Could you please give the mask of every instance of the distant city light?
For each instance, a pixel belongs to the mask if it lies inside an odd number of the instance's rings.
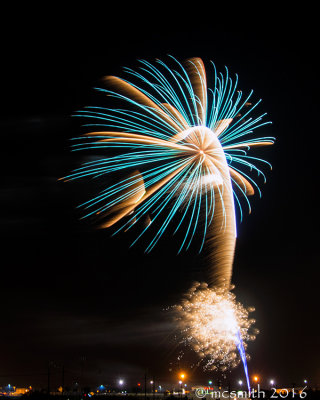
[[[274,384],[274,380],[272,378],[270,381],[271,386],[272,385]]]
[[[151,380],[150,383],[151,384],[155,383]]]
[[[119,385],[123,385],[124,381],[123,379],[119,379]]]
[[[256,383],[259,379],[258,376],[254,376],[254,378],[253,378]]]
[[[208,381],[209,385],[212,385],[212,381],[210,380]]]
[[[307,383],[307,380],[305,378],[304,383]]]
[[[182,383],[182,381],[180,379],[179,382],[180,386]]]
[[[242,385],[243,381],[242,383],[242,380],[240,380],[238,381],[239,385]]]

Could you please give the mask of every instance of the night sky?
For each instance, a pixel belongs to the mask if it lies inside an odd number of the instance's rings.
[[[169,368],[176,368],[177,349],[173,335],[174,325],[163,308],[176,303],[194,280],[201,279],[207,263],[194,251],[176,256],[175,240],[171,236],[162,241],[152,254],[144,256],[142,244],[129,250],[130,234],[111,238],[108,230],[97,230],[91,225],[80,220],[76,206],[91,195],[92,187],[84,181],[69,184],[56,180],[81,163],[81,155],[70,152],[70,138],[83,133],[79,120],[71,117],[73,112],[87,105],[105,105],[106,98],[92,89],[102,85],[101,78],[108,74],[122,75],[122,66],[134,67],[140,57],[152,61],[170,54],[182,60],[188,57],[201,57],[206,63],[212,59],[220,70],[227,66],[232,74],[239,73],[239,89],[248,93],[253,87],[256,100],[263,98],[259,111],[267,113],[273,124],[260,132],[278,138],[275,145],[258,152],[274,165],[271,172],[266,167],[267,182],[262,188],[263,196],[252,199],[252,211],[239,226],[233,276],[237,297],[243,304],[256,306],[255,319],[261,332],[249,346],[249,371],[282,383],[301,383],[304,378],[315,384],[319,383],[318,306],[318,234],[316,198],[318,166],[315,141],[319,134],[317,119],[319,107],[319,68],[315,61],[316,38],[311,30],[299,31],[294,23],[272,30],[248,31],[228,30],[199,26],[177,25],[172,21],[142,24],[134,18],[124,21],[117,15],[107,14],[92,25],[92,16],[58,18],[17,22],[19,29],[16,37],[4,42],[1,81],[1,161],[2,165],[1,206],[0,385],[8,384],[45,386],[48,361],[55,362],[53,383],[60,384],[60,366],[65,365],[67,385],[79,380],[83,369],[83,384],[111,383],[120,376],[142,381],[144,371],[160,380],[171,380]],[[209,375],[198,369],[193,376],[194,381],[204,379]],[[244,376],[240,367],[230,375],[234,379]],[[179,365],[191,373],[187,360],[182,359]]]

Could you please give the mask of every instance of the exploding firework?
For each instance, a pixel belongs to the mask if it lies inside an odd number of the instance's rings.
[[[126,68],[127,73],[135,78],[141,86],[113,76],[103,79],[110,89],[97,89],[121,101],[126,107],[122,108],[87,107],[74,115],[94,121],[84,126],[96,129],[85,134],[73,145],[73,151],[82,150],[105,151],[107,156],[94,161],[85,162],[81,167],[62,179],[96,178],[118,173],[122,174],[120,179],[80,206],[84,211],[83,218],[96,217],[100,228],[116,227],[115,232],[130,229],[147,217],[148,224],[140,224],[143,228],[138,238],[159,221],[157,232],[146,247],[147,253],[153,249],[177,214],[179,218],[174,232],[184,228],[183,239],[179,249],[188,249],[196,233],[203,238],[200,251],[206,239],[221,248],[221,232],[230,231],[231,240],[225,242],[227,256],[223,258],[226,265],[224,275],[230,278],[233,253],[233,244],[236,233],[233,198],[235,197],[242,217],[242,208],[239,198],[240,193],[249,205],[248,196],[254,194],[254,187],[260,192],[258,185],[244,172],[239,173],[241,167],[256,171],[260,175],[265,176],[253,163],[266,161],[246,155],[251,147],[273,144],[273,137],[250,138],[255,129],[271,122],[261,122],[265,114],[252,118],[250,114],[260,102],[253,105],[249,102],[252,91],[244,99],[241,91],[237,91],[237,76],[234,83],[227,73],[218,75],[214,67],[214,88],[208,88],[204,65],[199,58],[187,60],[185,68],[172,57],[177,69],[172,70],[161,61],[157,60],[158,68],[146,61],[142,61],[141,73]],[[217,228],[208,233],[208,226]]]
[[[205,369],[212,370],[219,369],[223,371],[227,369],[236,367],[241,362],[241,354],[237,351],[242,343],[245,350],[247,346],[246,341],[254,340],[258,330],[252,327],[256,320],[249,318],[249,313],[255,310],[251,307],[245,309],[240,303],[236,301],[235,295],[229,290],[217,287],[209,288],[206,283],[195,283],[187,294],[183,302],[174,308],[176,309],[181,330],[183,334],[183,342],[187,345],[192,347],[200,356]]]
[[[101,228],[115,227],[113,234],[140,226],[140,231],[133,244],[153,226],[157,227],[146,247],[146,252],[151,251],[168,229],[173,226],[173,233],[184,231],[178,251],[189,248],[195,236],[201,237],[200,251],[205,243],[209,251],[211,268],[210,287],[193,288],[178,310],[182,330],[186,340],[206,361],[206,367],[234,367],[240,361],[234,350],[238,347],[242,361],[246,342],[255,336],[249,333],[252,322],[248,317],[249,311],[236,302],[235,297],[230,291],[236,235],[235,204],[242,220],[243,199],[250,206],[248,197],[256,191],[260,194],[259,186],[248,173],[253,171],[266,179],[257,164],[269,164],[264,160],[247,154],[252,147],[271,145],[275,139],[271,137],[255,137],[254,133],[257,128],[270,123],[262,121],[266,114],[251,116],[261,100],[251,104],[252,90],[246,97],[237,87],[239,77],[231,78],[226,67],[225,73],[217,73],[215,66],[211,63],[213,83],[208,85],[205,67],[201,59],[193,58],[186,61],[183,65],[171,56],[172,67],[160,60],[153,64],[142,59],[139,70],[125,69],[131,80],[110,76],[103,79],[108,88],[98,90],[114,98],[120,105],[116,108],[90,106],[75,114],[93,122],[84,125],[91,129],[74,143],[73,150],[89,150],[106,152],[106,156],[87,162],[62,179],[99,178],[112,174],[121,177],[80,206],[84,211],[83,218],[95,218]]]

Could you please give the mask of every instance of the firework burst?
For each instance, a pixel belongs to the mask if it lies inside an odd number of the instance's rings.
[[[241,362],[241,356],[237,350],[242,341],[244,349],[246,349],[248,341],[254,340],[258,330],[253,328],[255,320],[249,318],[249,313],[255,310],[253,307],[245,308],[237,301],[233,293],[223,288],[211,288],[205,283],[195,283],[187,294],[181,304],[175,307],[183,339],[183,343],[191,347],[197,352],[205,369],[212,370],[219,369],[223,371],[227,369],[236,367]],[[248,360],[248,353],[246,357]]]
[[[157,59],[156,66],[142,59],[140,71],[124,70],[137,82],[133,82],[113,76],[106,77],[104,81],[108,88],[98,90],[119,100],[126,108],[87,107],[74,115],[93,121],[84,125],[93,130],[81,136],[73,146],[73,151],[85,150],[104,151],[107,155],[97,160],[86,162],[63,180],[103,177],[117,172],[123,175],[118,182],[106,188],[97,195],[79,206],[84,211],[83,218],[95,217],[100,228],[116,227],[115,233],[131,228],[148,217],[148,223],[144,224],[137,240],[152,226],[157,223],[157,232],[146,247],[147,252],[151,251],[174,220],[175,215],[179,214],[179,221],[174,228],[174,232],[184,228],[184,234],[179,250],[188,249],[195,235],[202,237],[200,251],[206,239],[216,235],[208,232],[208,228],[214,219],[219,231],[230,230],[234,241],[236,233],[234,207],[234,197],[242,216],[242,209],[239,194],[249,203],[248,196],[253,194],[255,189],[260,192],[258,185],[240,168],[255,172],[264,177],[263,172],[254,164],[266,161],[248,156],[247,151],[252,147],[273,144],[273,137],[251,137],[255,129],[270,122],[261,122],[265,114],[252,118],[251,113],[261,101],[253,105],[249,101],[253,92],[245,97],[237,88],[237,75],[234,82],[230,77],[227,68],[225,74],[218,74],[213,64],[214,85],[209,89],[202,59],[196,58],[187,60],[184,67],[175,59],[170,57],[175,69],[171,69],[163,62]],[[227,244],[226,273],[231,278],[230,263],[232,266],[233,245]]]

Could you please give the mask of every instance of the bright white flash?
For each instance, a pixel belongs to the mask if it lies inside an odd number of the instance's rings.
[[[224,370],[237,366],[241,361],[237,351],[237,334],[240,333],[245,349],[247,341],[254,340],[258,330],[251,329],[256,320],[249,318],[249,313],[255,310],[252,308],[246,308],[236,301],[235,295],[231,292],[223,288],[210,288],[205,284],[196,283],[190,290],[185,299],[180,305],[176,306],[178,317],[183,338],[183,342],[189,345],[198,353],[204,364],[205,369],[213,370],[217,368]]]

